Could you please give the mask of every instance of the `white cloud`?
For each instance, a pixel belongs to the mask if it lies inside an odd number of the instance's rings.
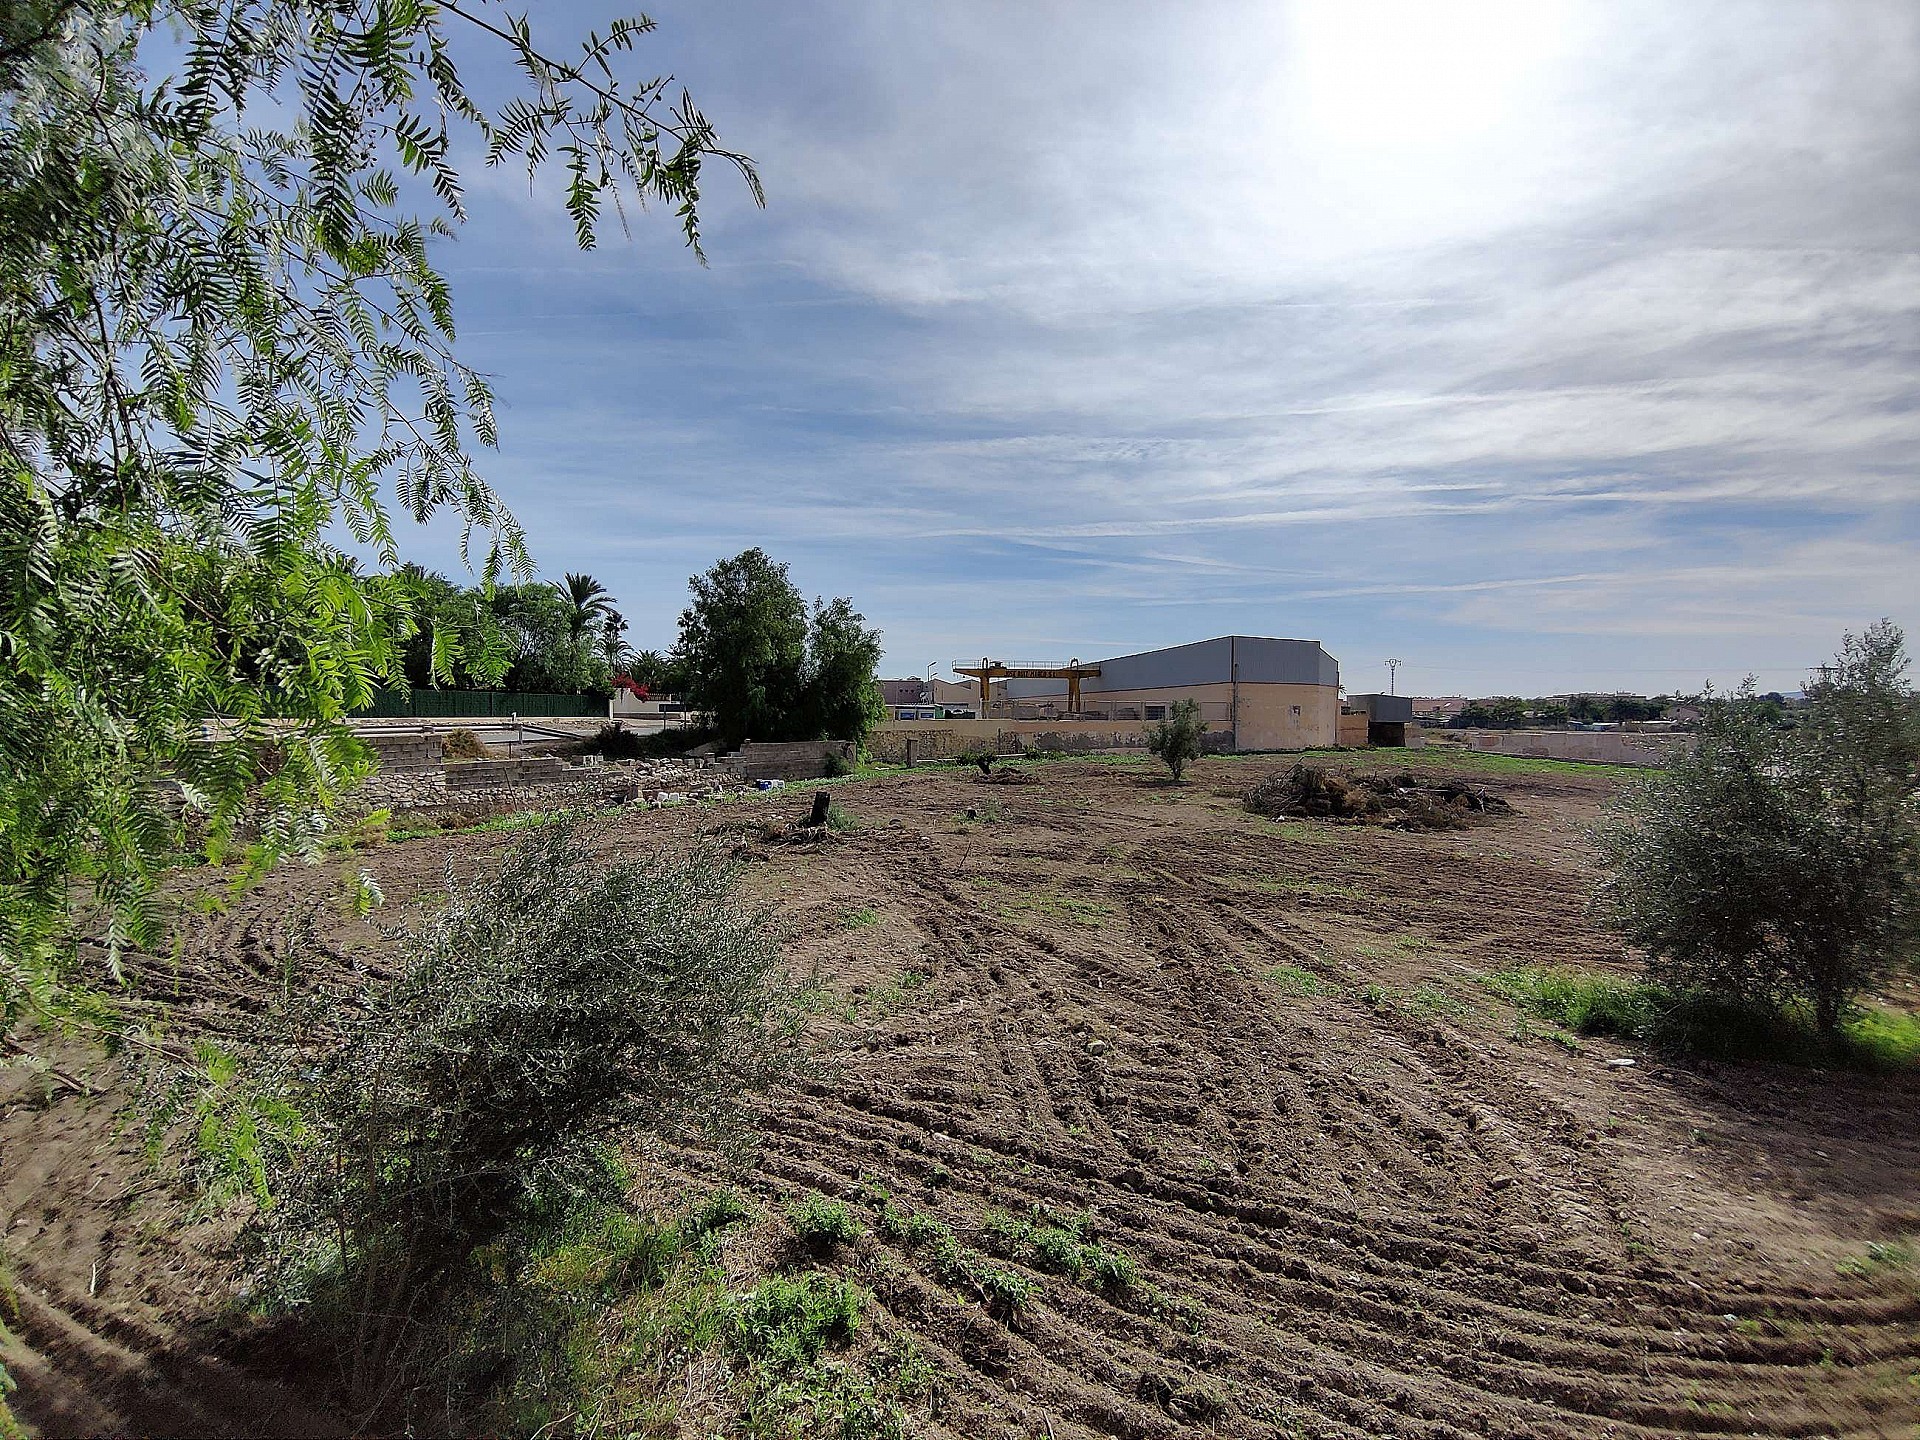
[[[1316,632],[1349,652],[1449,656],[1435,688],[1526,688],[1514,676],[1590,666],[1589,684],[1632,669],[1818,659],[1844,626],[1885,612],[1919,623],[1908,560],[1920,535],[1920,376],[1920,8],[1907,3],[1674,5],[1667,0],[1150,5],[713,7],[664,5],[661,46],[689,45],[684,73],[727,136],[761,159],[773,208],[749,214],[725,179],[714,181],[713,270],[695,277],[659,243],[572,257],[551,215],[495,251],[454,256],[506,303],[469,321],[540,401],[509,415],[504,476],[551,500],[549,550],[599,547],[615,583],[677,607],[680,576],[750,542],[794,554],[812,589],[854,593],[906,658],[929,648],[1126,649],[1234,628]],[[515,326],[559,328],[553,343],[509,345]]]

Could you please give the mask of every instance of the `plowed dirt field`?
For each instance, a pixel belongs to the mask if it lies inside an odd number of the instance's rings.
[[[829,987],[816,1026],[835,1058],[830,1076],[765,1104],[760,1156],[744,1182],[772,1215],[781,1196],[877,1187],[975,1242],[990,1211],[1092,1212],[1101,1242],[1134,1257],[1143,1284],[1112,1295],[1039,1270],[1040,1299],[1009,1321],[943,1284],[911,1247],[872,1233],[839,1260],[944,1374],[944,1398],[921,1430],[939,1436],[1639,1437],[1685,1434],[1912,1437],[1920,1420],[1920,1288],[1911,1269],[1859,1260],[1920,1230],[1920,1080],[1756,1065],[1678,1066],[1598,1040],[1566,1050],[1485,985],[1487,973],[1525,964],[1624,970],[1627,959],[1584,909],[1593,877],[1582,832],[1616,781],[1604,771],[1437,760],[1511,800],[1514,817],[1437,835],[1252,817],[1235,797],[1285,758],[1203,760],[1177,788],[1145,764],[1068,761],[1031,766],[1032,784],[992,785],[961,769],[865,780],[835,790],[858,827],[815,849],[745,841],[751,886],[795,922],[794,962]],[[333,1434],[332,1414],[221,1357],[222,1230],[145,1172],[120,1094],[42,1093],[14,1076],[0,1133],[0,1213],[18,1306],[10,1355],[22,1417],[51,1434]],[[332,871],[284,871],[194,934],[179,965],[147,967],[139,985],[182,1031],[221,1031],[290,984],[355,985],[387,964],[385,941],[339,910]],[[358,856],[384,887],[390,919],[438,898],[446,866],[477,873],[512,837],[480,833],[390,843]],[[592,826],[609,850],[640,851],[762,813],[801,814],[804,792],[738,806],[615,815]],[[715,1179],[707,1156],[656,1147],[644,1173],[660,1192]]]

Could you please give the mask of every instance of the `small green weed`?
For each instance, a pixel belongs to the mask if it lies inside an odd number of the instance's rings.
[[[840,1357],[856,1335],[866,1300],[865,1292],[850,1282],[812,1274],[793,1279],[775,1276],[735,1299],[726,1338],[745,1383],[744,1434],[792,1440],[820,1435],[835,1440],[907,1440],[907,1416],[899,1402],[905,1394],[931,1392],[930,1367],[913,1363],[919,1352],[893,1345],[854,1364]]]
[[[1092,1242],[1095,1225],[1091,1214],[1083,1211],[1063,1215],[1037,1203],[1024,1218],[1001,1210],[989,1211],[981,1226],[987,1242],[997,1253],[1026,1261],[1035,1268],[1058,1274],[1103,1292],[1114,1293],[1132,1288],[1138,1282],[1138,1267],[1131,1257]]]
[[[788,1206],[786,1215],[796,1234],[803,1243],[818,1249],[825,1249],[837,1244],[856,1244],[866,1233],[845,1202],[814,1195]]]
[[[1854,1278],[1869,1278],[1878,1273],[1913,1268],[1916,1258],[1915,1247],[1907,1241],[1869,1242],[1863,1255],[1842,1260],[1836,1266],[1837,1273]]]
[[[1004,1318],[1020,1313],[1027,1309],[1041,1291],[1039,1282],[1012,1271],[982,1265],[977,1268],[973,1278],[989,1311]]]
[[[863,907],[848,911],[841,917],[841,923],[848,931],[879,925],[881,918],[878,911],[871,907]]]
[[[1306,998],[1316,997],[1332,993],[1336,988],[1302,967],[1283,963],[1271,966],[1262,971],[1262,975],[1285,995]]]

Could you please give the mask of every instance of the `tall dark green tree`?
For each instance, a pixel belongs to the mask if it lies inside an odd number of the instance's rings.
[[[69,907],[89,888],[107,953],[161,939],[152,882],[158,862],[195,834],[215,853],[243,851],[249,871],[313,847],[331,804],[370,764],[341,721],[402,668],[417,601],[407,580],[354,573],[333,542],[344,533],[397,569],[393,511],[419,520],[446,511],[522,576],[529,571],[520,532],[473,465],[469,451],[496,441],[490,390],[454,353],[453,298],[428,249],[467,218],[455,152],[469,144],[486,165],[558,166],[579,244],[594,245],[606,207],[668,206],[695,250],[704,166],[730,161],[759,197],[751,168],[667,80],[631,76],[626,61],[652,24],[618,20],[561,57],[495,0],[19,0],[0,6],[0,1018],[55,1006],[76,975]],[[495,47],[508,79],[477,90],[454,64],[455,40]],[[157,799],[154,780],[175,778],[185,820]]]
[[[848,598],[837,598],[830,602],[816,601],[811,618],[804,687],[805,709],[800,723],[810,736],[863,742],[875,723],[886,717],[886,709],[876,676],[882,657],[881,633],[867,626]]]
[[[719,737],[733,747],[750,738],[770,741],[791,738],[800,704],[809,623],[804,600],[788,578],[788,569],[756,546],[690,579],[691,602],[680,618],[676,658],[685,667],[687,701],[709,715]]]
[[[679,641],[671,661],[689,702],[707,714],[720,739],[732,746],[746,740],[863,739],[881,712],[876,672],[881,656],[880,637],[845,598],[816,603],[811,615],[787,568],[756,547],[715,565],[703,575],[691,578],[692,601],[680,619]]]

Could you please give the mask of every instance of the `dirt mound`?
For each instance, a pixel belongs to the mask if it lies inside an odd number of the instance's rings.
[[[1303,817],[1371,823],[1404,830],[1437,831],[1467,828],[1477,818],[1514,813],[1507,800],[1454,776],[1420,777],[1409,771],[1346,775],[1298,763],[1288,771],[1260,782],[1243,795],[1247,811],[1271,818]]]
[[[973,780],[975,784],[1007,785],[1031,785],[1036,783],[1036,777],[1024,770],[1003,768],[995,770],[987,770]]]

